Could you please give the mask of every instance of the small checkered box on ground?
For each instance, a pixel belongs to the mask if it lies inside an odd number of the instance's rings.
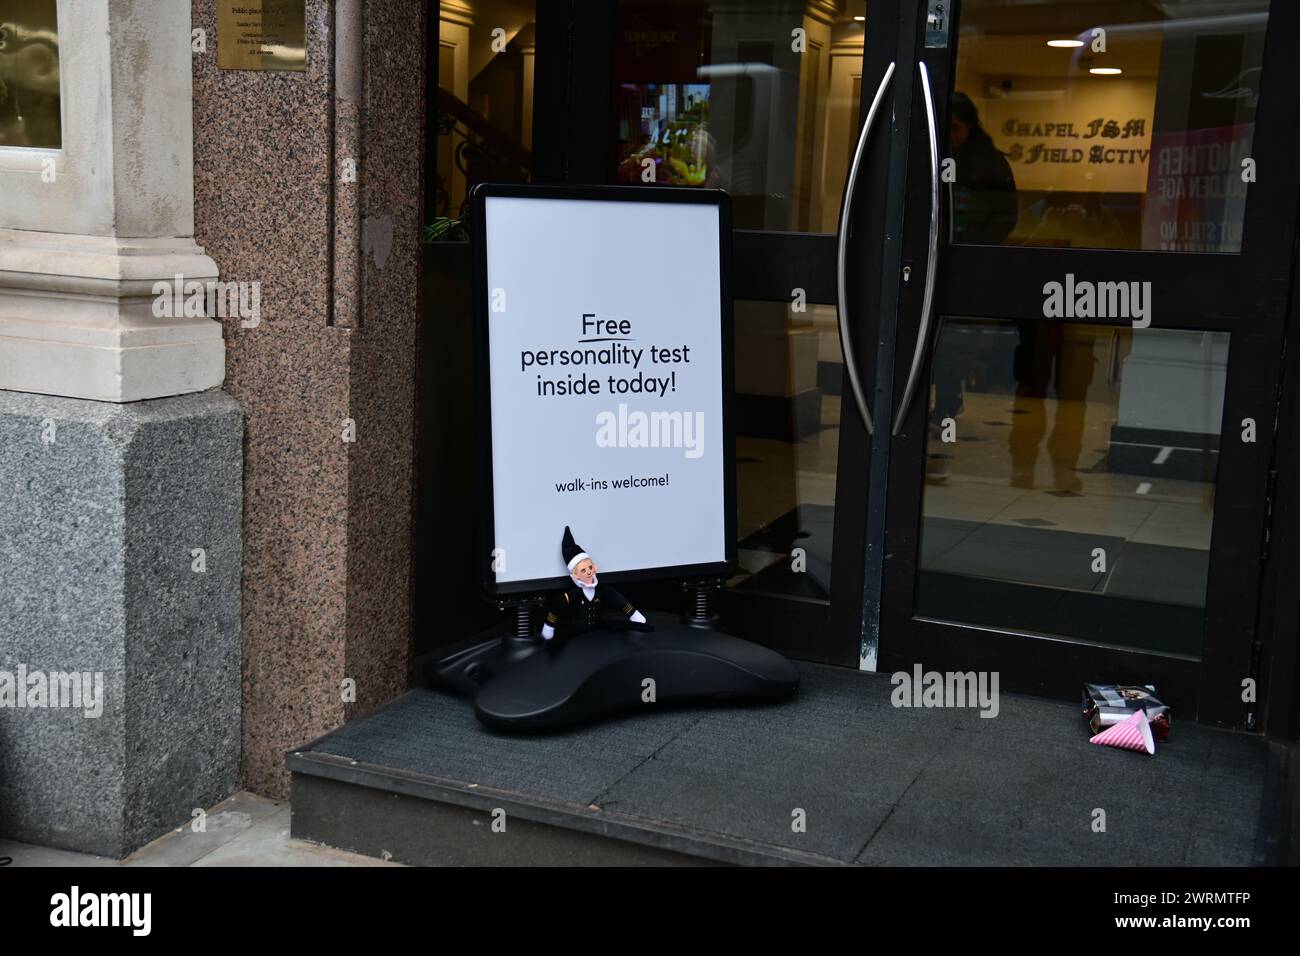
[[[1094,734],[1127,719],[1137,710],[1144,710],[1151,725],[1151,730],[1156,741],[1163,742],[1167,740],[1171,725],[1171,709],[1157,697],[1153,685],[1141,685],[1085,684],[1083,694],[1083,713]]]

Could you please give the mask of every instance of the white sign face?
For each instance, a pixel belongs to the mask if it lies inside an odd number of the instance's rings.
[[[723,435],[719,210],[711,204],[486,196],[485,208],[495,541],[493,565],[497,584],[568,575],[560,544],[566,524],[602,572],[619,572],[725,561],[725,454]]]

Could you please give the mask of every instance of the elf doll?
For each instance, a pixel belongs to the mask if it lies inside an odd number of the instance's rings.
[[[562,638],[597,629],[652,630],[645,617],[616,589],[598,583],[596,576],[597,567],[591,557],[576,544],[570,529],[566,525],[562,541],[562,554],[574,586],[566,588],[555,596],[548,607],[542,634],[543,639],[550,640],[558,633]]]

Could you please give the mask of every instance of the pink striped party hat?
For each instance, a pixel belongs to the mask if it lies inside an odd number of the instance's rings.
[[[1138,709],[1127,719],[1108,728],[1092,737],[1090,743],[1155,754],[1155,745],[1149,722],[1144,710]]]

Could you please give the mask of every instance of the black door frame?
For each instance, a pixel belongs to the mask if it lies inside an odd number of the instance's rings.
[[[1071,272],[1082,278],[1151,281],[1156,304],[1151,327],[1231,332],[1205,618],[1205,641],[1200,660],[1142,653],[1064,638],[1030,637],[1020,633],[913,618],[926,438],[924,395],[916,399],[892,448],[885,485],[888,492],[880,658],[883,667],[902,667],[917,662],[946,669],[1000,670],[1003,688],[1060,696],[1076,695],[1085,678],[1153,682],[1188,715],[1222,726],[1245,727],[1256,724],[1255,706],[1241,700],[1241,679],[1260,676],[1261,642],[1255,623],[1261,584],[1261,540],[1265,532],[1275,416],[1292,277],[1292,259],[1300,188],[1293,174],[1300,95],[1300,75],[1289,68],[1287,43],[1300,29],[1300,5],[1271,3],[1252,156],[1263,171],[1248,193],[1241,253],[1234,255],[942,245],[934,316],[967,316],[1042,320],[1042,284]],[[956,22],[946,49],[924,50],[922,29],[914,30],[899,57],[924,55],[934,78],[938,129],[946,132],[949,81],[956,54]],[[898,312],[899,346],[893,356],[895,377],[905,376],[919,321],[920,282],[913,281]],[[928,210],[929,167],[924,150],[918,147],[908,167],[909,211]],[[903,234],[903,260],[924,271],[927,217],[914,211]],[[915,98],[898,109],[911,118],[911,138],[925,143],[924,110]],[[1242,418],[1257,422],[1257,441],[1250,445],[1237,440]],[[1095,319],[1095,325],[1127,325]],[[921,382],[929,382],[929,358]]]

